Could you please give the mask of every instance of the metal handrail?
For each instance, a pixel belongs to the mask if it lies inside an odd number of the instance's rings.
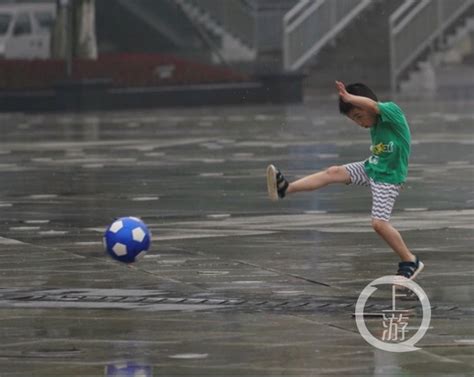
[[[405,19],[404,15],[405,16],[406,16],[408,11],[412,9],[415,6],[420,3],[419,1],[415,0],[405,0],[405,2],[394,11],[391,15],[389,19],[389,23],[393,25],[395,25],[401,20]]]
[[[319,52],[325,45],[331,41],[358,15],[367,7],[372,3],[372,0],[300,0],[285,16],[283,20],[283,57],[285,69],[293,71],[299,69],[303,66]]]
[[[298,16],[307,9],[307,7],[313,3],[315,3],[310,0],[301,0],[291,9],[284,15],[284,24],[290,24],[293,20],[293,18]]]
[[[437,0],[423,0],[415,5],[404,18],[397,17],[403,12],[405,12],[407,7],[412,6],[408,0],[399,7],[390,19],[389,31],[390,35],[391,65],[390,69],[391,81],[391,87],[394,92],[398,89],[398,82],[400,77],[419,57],[428,48],[436,43],[441,38],[445,32],[469,7],[474,6],[474,0],[451,0],[447,1]]]

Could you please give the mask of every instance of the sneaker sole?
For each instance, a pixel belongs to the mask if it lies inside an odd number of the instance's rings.
[[[414,280],[417,275],[424,269],[424,265],[420,260],[418,266],[417,270],[414,273],[410,278],[410,280]]]
[[[424,264],[420,261],[419,263],[419,267],[418,268],[414,273],[408,280],[414,280],[424,268]],[[399,284],[396,283],[398,282],[394,282],[394,285],[397,286],[398,289],[402,289],[406,288],[402,285],[400,284],[402,283],[404,279],[408,279],[406,277],[397,275],[400,279]]]
[[[276,177],[277,171],[274,165],[269,165],[267,168],[266,173],[267,185],[267,189],[269,197],[272,201],[276,201],[279,199],[277,190],[277,186]]]

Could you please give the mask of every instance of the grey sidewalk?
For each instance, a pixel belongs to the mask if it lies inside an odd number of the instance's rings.
[[[358,295],[372,279],[396,273],[396,257],[370,228],[370,193],[362,187],[335,186],[273,204],[266,197],[264,177],[265,166],[272,161],[292,178],[335,164],[361,160],[368,155],[369,135],[339,115],[333,102],[321,102],[292,107],[250,107],[126,113],[35,115],[2,115],[3,135],[0,145],[1,198],[0,266],[1,376],[117,376],[119,369],[155,376],[251,376],[270,375],[319,376],[468,376],[473,374],[474,323],[473,318],[473,146],[474,111],[471,103],[400,103],[408,115],[414,139],[409,181],[397,202],[393,220],[412,249],[427,264],[418,281],[433,305],[431,327],[414,352],[396,354],[380,351],[366,343],[357,330],[353,314]],[[153,233],[152,248],[145,258],[131,268],[114,262],[102,252],[101,233],[116,216],[141,216]],[[391,302],[384,293],[372,303],[374,311],[386,308]]]

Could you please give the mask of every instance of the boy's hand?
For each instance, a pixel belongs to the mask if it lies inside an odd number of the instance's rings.
[[[345,85],[341,82],[339,81],[335,81],[336,87],[337,90],[340,97],[344,102],[348,102],[350,94],[346,91]]]
[[[377,102],[370,98],[363,96],[350,94],[346,89],[345,85],[339,81],[335,81],[336,88],[338,92],[340,99],[345,102],[351,104],[356,107],[369,111],[374,114],[380,114],[380,110]]]

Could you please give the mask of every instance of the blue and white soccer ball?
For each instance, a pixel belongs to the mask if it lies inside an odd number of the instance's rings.
[[[147,365],[143,365],[133,362],[125,362],[123,363],[119,363],[107,365],[105,372],[105,377],[153,377],[153,372],[152,367]]]
[[[139,219],[135,217],[123,217],[114,221],[107,229],[103,238],[104,247],[107,253],[113,258],[121,262],[128,263],[132,263],[144,256],[149,248],[151,240],[151,235],[146,225]]]

